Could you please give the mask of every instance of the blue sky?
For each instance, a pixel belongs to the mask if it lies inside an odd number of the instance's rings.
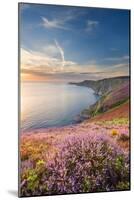
[[[114,76],[118,76],[129,75],[129,11],[127,10],[108,9],[90,8],[71,7],[65,6],[55,6],[32,4],[20,4],[20,35],[21,57],[21,62],[22,76],[26,79],[32,80],[61,81],[79,81],[87,79],[99,79]]]

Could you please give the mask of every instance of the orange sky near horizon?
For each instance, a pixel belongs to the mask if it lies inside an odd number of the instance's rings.
[[[39,76],[31,74],[27,74],[21,73],[21,81],[48,81],[51,79],[49,77],[45,76],[46,77],[42,76]]]

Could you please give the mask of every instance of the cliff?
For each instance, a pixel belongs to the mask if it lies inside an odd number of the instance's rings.
[[[95,104],[89,107],[89,109],[85,109],[82,113],[82,114],[92,117],[110,110],[111,109],[112,109],[116,107],[120,107],[119,106],[126,102],[129,102],[129,95],[130,97],[129,90],[129,83],[124,83],[126,84],[123,84],[119,86],[117,86],[117,88],[112,90],[109,92],[107,92],[102,96],[100,98]]]
[[[101,95],[106,94],[104,93],[108,92],[121,85],[129,82],[129,76],[124,76],[122,77],[107,78],[105,79],[95,81],[91,80],[86,80],[78,83],[74,83],[72,82],[68,84],[74,84],[79,86],[83,86],[91,88],[95,91],[96,94]]]

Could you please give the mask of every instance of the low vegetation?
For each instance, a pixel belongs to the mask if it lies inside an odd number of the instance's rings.
[[[112,121],[107,121],[86,123],[68,128],[64,128],[59,131],[53,129],[53,133],[39,133],[28,135],[24,135],[21,140],[21,195],[24,196],[58,194],[69,193],[90,192],[105,191],[120,190],[129,190],[129,128],[127,123],[127,119],[117,119]]]
[[[97,103],[85,111],[92,118],[87,120],[80,124],[60,128],[44,129],[41,133],[39,129],[36,133],[22,134],[20,143],[21,147],[20,151],[21,157],[21,165],[20,190],[21,196],[47,195],[54,194],[79,193],[86,192],[112,191],[119,190],[129,190],[130,177],[129,170],[129,139],[130,141],[129,132],[129,85],[125,83],[127,78],[124,78],[125,84],[121,85],[113,91],[109,91],[103,95]],[[117,82],[122,83],[122,80],[118,79]],[[111,86],[109,85],[107,89]]]

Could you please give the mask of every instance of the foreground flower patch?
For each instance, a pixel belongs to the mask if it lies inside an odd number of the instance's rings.
[[[48,148],[47,149],[49,139],[40,140],[42,148],[46,149],[40,155],[38,150],[38,159],[34,159],[30,157],[22,161],[21,176],[21,194],[24,196],[38,195],[55,194],[75,193],[86,192],[108,191],[117,190],[125,190],[129,189],[129,157],[127,152],[120,148],[117,142],[110,135],[102,133],[92,133],[88,132],[85,134],[66,135],[60,142],[58,140],[51,144],[53,146]],[[52,157],[52,154],[51,148],[53,148],[54,145],[55,152]]]

